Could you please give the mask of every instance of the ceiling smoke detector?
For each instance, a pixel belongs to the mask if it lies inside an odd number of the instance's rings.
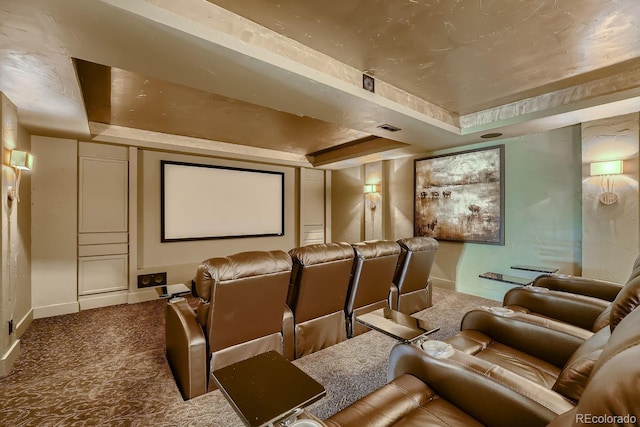
[[[391,125],[387,124],[383,124],[378,126],[377,127],[390,132],[396,132],[401,130],[401,129]]]

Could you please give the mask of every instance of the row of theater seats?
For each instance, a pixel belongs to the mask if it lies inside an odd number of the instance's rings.
[[[438,246],[437,240],[426,237],[414,237],[395,241],[382,240],[353,243],[332,243],[311,245],[293,249],[288,253],[281,251],[259,251],[238,253],[227,257],[207,259],[199,267],[191,290],[199,299],[195,310],[184,300],[173,300],[167,305],[166,320],[167,358],[185,400],[207,392],[210,372],[267,351],[276,350],[291,360],[330,346],[367,331],[365,327],[355,322],[355,316],[388,306],[410,314],[430,306],[432,293],[429,277]]]
[[[605,425],[639,425],[640,413],[640,280],[640,260],[639,256],[625,285],[570,276],[544,275],[534,281],[535,286],[514,288],[505,295],[502,308],[472,310],[463,317],[460,333],[440,343],[440,353],[428,352],[416,345],[398,344],[391,350],[388,374],[389,383],[322,422],[329,427],[414,425],[565,426],[594,424]]]

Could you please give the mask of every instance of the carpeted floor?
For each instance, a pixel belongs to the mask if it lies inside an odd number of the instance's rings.
[[[0,379],[0,426],[216,426],[231,427],[244,425],[218,390],[189,401],[183,401],[175,384],[164,354],[164,300],[158,300],[139,304],[115,306],[85,311],[75,314],[35,320],[21,339],[21,354],[10,375]],[[389,351],[396,341],[380,333],[371,331],[293,362],[325,386],[328,396],[308,408],[311,412],[324,419],[385,383]],[[433,307],[415,315],[440,325],[441,330],[431,335],[432,340],[445,338],[457,333],[462,315],[470,309],[483,305],[501,305],[497,302],[435,287]]]

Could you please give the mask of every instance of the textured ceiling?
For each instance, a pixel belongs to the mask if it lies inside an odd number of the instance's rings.
[[[447,0],[327,0],[319,3],[288,0],[180,0],[96,0],[76,3],[65,0],[3,0],[0,9],[0,89],[18,107],[20,122],[33,133],[66,136],[104,142],[129,144],[311,166],[342,167],[369,161],[481,142],[482,134],[498,133],[507,138],[640,110],[640,0]],[[375,94],[362,89],[362,72],[376,77]],[[388,123],[402,130],[392,133],[379,127]]]
[[[420,0],[383,1],[359,0],[327,0],[320,2],[303,2],[296,0],[208,0],[216,4],[401,89],[459,115],[466,114],[592,80],[602,75],[640,67],[640,1],[566,0],[476,0],[472,1]]]

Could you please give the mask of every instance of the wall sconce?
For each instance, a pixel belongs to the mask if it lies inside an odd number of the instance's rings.
[[[11,201],[15,200],[19,203],[19,188],[21,173],[22,170],[31,170],[33,166],[33,161],[34,159],[32,154],[28,152],[19,150],[12,150],[9,159],[9,165],[15,170],[16,176],[15,184],[8,187],[8,199]]]
[[[376,203],[372,196],[374,193],[378,193],[379,191],[379,185],[375,184],[366,184],[368,185],[364,185],[364,193],[367,201],[368,207],[373,211],[376,207]]]
[[[618,200],[618,196],[613,191],[614,180],[612,176],[613,175],[623,174],[623,160],[616,160],[612,161],[595,162],[590,164],[590,176],[601,176],[601,182],[602,194],[600,194],[599,199],[600,203],[607,205],[615,204]]]

